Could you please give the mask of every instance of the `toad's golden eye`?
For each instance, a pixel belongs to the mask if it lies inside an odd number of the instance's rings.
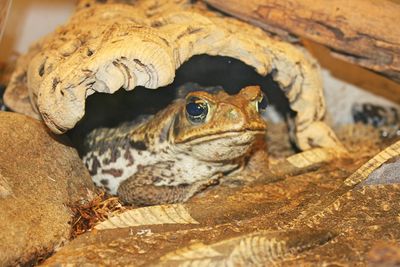
[[[208,105],[207,101],[204,100],[196,97],[192,97],[187,100],[186,107],[186,111],[187,117],[191,122],[195,123],[199,123],[204,122],[207,116],[208,112]]]
[[[264,95],[266,94],[262,94],[261,98],[258,101],[256,105],[257,109],[258,112],[262,112],[265,111],[269,104],[268,105],[268,100],[266,96]]]

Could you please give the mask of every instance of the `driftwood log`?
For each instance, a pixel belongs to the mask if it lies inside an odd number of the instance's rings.
[[[72,128],[85,114],[85,99],[96,92],[112,94],[121,88],[131,90],[138,86],[154,89],[170,84],[174,80],[175,70],[194,55],[204,54],[234,57],[253,67],[258,74],[265,76],[270,73],[288,98],[291,109],[297,113],[293,125],[293,138],[300,149],[305,150],[315,147],[327,147],[341,150],[342,146],[330,128],[322,121],[325,113],[325,103],[322,91],[322,83],[318,64],[301,48],[274,39],[256,27],[208,10],[202,3],[192,4],[188,0],[172,1],[151,1],[147,0],[127,4],[122,1],[80,1],[77,10],[68,23],[33,45],[28,53],[20,58],[4,97],[6,104],[13,110],[34,116],[40,116],[51,130],[56,133],[62,133]]]
[[[307,38],[329,47],[335,55],[345,60],[377,72],[395,81],[400,83],[400,29],[398,25],[400,21],[400,2],[385,0],[376,1],[372,0],[354,0],[350,1],[336,0],[329,1],[319,0],[294,0],[286,1],[264,0],[251,0],[247,1],[235,0],[220,1],[216,0],[205,0],[208,4],[229,14],[261,27],[267,31],[278,35],[287,40],[293,40],[293,35]]]
[[[2,37],[2,36],[5,26],[6,21],[9,8],[10,8],[11,2],[10,0],[0,1],[0,41]]]

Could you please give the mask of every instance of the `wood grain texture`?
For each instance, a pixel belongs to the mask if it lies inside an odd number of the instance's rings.
[[[0,3],[0,41],[5,28],[7,17],[11,4],[12,1],[10,0],[2,0]]]
[[[251,0],[247,1],[233,0],[220,1],[214,0],[204,0],[210,5],[225,12],[261,27],[267,31],[274,33],[287,40],[293,40],[293,35],[307,38],[330,47],[335,56],[377,72],[395,81],[400,83],[400,29],[398,25],[400,21],[400,3],[386,0],[377,1],[369,0],[354,0],[350,1],[338,0],[327,1],[299,0],[280,1],[270,0]]]
[[[165,0],[154,0],[138,1],[133,4],[126,4],[123,0],[107,1],[82,0],[68,22],[33,45],[27,53],[20,58],[4,96],[4,102],[11,110],[31,115],[38,112],[48,127],[55,133],[61,134],[74,127],[85,115],[85,99],[96,92],[112,94],[121,88],[128,91],[140,86],[155,89],[165,86],[173,82],[176,70],[194,55],[228,56],[237,59],[254,68],[256,72],[262,76],[270,74],[288,99],[290,107],[296,114],[294,119],[293,140],[302,151],[317,147],[333,148],[342,153],[344,149],[329,126],[322,121],[325,114],[325,103],[319,65],[303,48],[271,38],[267,33],[258,28],[233,18],[223,16],[207,9],[201,2],[193,4],[186,0],[169,1]]]

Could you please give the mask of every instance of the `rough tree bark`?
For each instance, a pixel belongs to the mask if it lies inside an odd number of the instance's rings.
[[[96,92],[112,94],[121,88],[131,90],[138,86],[155,89],[168,85],[174,80],[176,69],[193,56],[202,54],[233,57],[254,68],[257,73],[264,76],[270,73],[288,99],[291,109],[296,112],[293,139],[301,150],[307,150],[313,147],[329,147],[337,151],[342,150],[342,146],[330,128],[322,121],[325,113],[325,104],[322,89],[322,83],[318,64],[302,49],[288,43],[275,40],[258,28],[235,19],[222,16],[206,9],[202,3],[191,4],[189,0],[142,0],[130,5],[123,3],[119,0],[111,1],[81,0],[77,9],[66,24],[33,45],[28,52],[20,58],[4,96],[5,104],[13,110],[31,115],[40,114],[47,126],[54,132],[60,134],[74,127],[85,114],[85,102],[87,97]]]
[[[350,1],[340,0],[332,0],[328,2],[323,0],[290,0],[286,1],[266,0],[250,0],[246,1],[236,0],[227,0],[223,1],[213,0],[204,1],[216,8],[259,26],[267,31],[278,35],[286,40],[293,40],[293,35],[304,37],[325,45],[329,47],[335,55],[345,60],[375,71],[399,83],[400,79],[400,30],[399,26],[400,20],[400,2],[384,0],[377,1],[371,0],[354,0]]]
[[[11,0],[5,0],[0,2],[0,42],[1,40],[3,31],[4,31],[6,19],[7,19],[8,10],[9,10],[11,4]]]

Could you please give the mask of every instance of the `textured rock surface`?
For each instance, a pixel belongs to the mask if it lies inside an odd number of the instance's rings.
[[[0,212],[1,216],[0,227],[0,265],[13,265],[17,263],[24,263],[37,260],[41,256],[51,253],[53,249],[69,239],[71,228],[70,222],[72,213],[68,207],[78,201],[87,199],[89,191],[94,189],[88,173],[81,162],[75,150],[64,143],[59,136],[57,140],[41,122],[23,115],[6,112],[0,112]]]
[[[340,133],[354,158],[350,160],[336,161],[310,172],[297,175],[288,175],[285,179],[272,183],[266,184],[261,181],[253,185],[234,188],[219,186],[193,198],[189,202],[174,209],[162,207],[134,211],[135,216],[129,219],[129,212],[125,212],[125,218],[121,221],[122,215],[116,216],[117,220],[108,220],[112,226],[122,227],[117,229],[97,230],[78,237],[46,261],[45,265],[71,264],[78,266],[85,264],[119,266],[179,266],[219,266],[223,264],[237,266],[264,266],[268,264],[279,266],[287,266],[335,264],[340,266],[355,265],[364,266],[368,264],[390,264],[398,261],[398,247],[394,244],[400,240],[399,219],[400,206],[398,202],[400,195],[400,184],[382,184],[362,186],[362,180],[367,179],[373,168],[394,157],[400,150],[400,142],[376,156],[371,157],[380,150],[371,128],[350,127]],[[283,150],[282,145],[280,150],[273,148],[272,155]],[[175,224],[171,224],[171,218],[184,218],[184,220],[174,219]],[[275,131],[276,138],[280,138],[279,131]],[[168,224],[158,224],[166,219]],[[356,167],[363,166],[355,172]]]
[[[208,10],[201,3],[193,4],[186,0],[174,1],[132,1],[134,4],[110,3],[100,4],[95,1],[81,1],[76,12],[67,24],[37,43],[20,61],[5,95],[6,104],[17,111],[32,115],[38,112],[51,130],[59,134],[71,128],[84,116],[86,98],[96,92],[113,93],[119,89],[131,90],[138,86],[156,89],[172,82],[177,68],[194,55],[203,54],[233,57],[253,67],[260,75],[265,76],[270,73],[288,98],[292,110],[297,112],[294,122],[294,138],[299,147],[304,150],[314,147],[342,148],[340,144],[329,127],[321,121],[324,117],[325,109],[319,66],[303,49],[274,39],[259,29],[250,25]],[[33,103],[33,109],[28,105],[27,98]]]

